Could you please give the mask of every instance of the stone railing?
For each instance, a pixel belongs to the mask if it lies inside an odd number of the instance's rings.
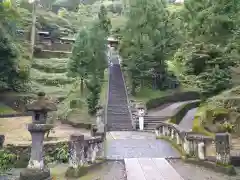
[[[69,145],[69,153],[70,151],[69,160],[69,167],[66,173],[67,178],[68,177],[79,177],[86,173],[86,167],[90,164],[91,164],[95,163],[97,159],[103,159],[104,157],[104,146],[103,144],[104,140],[102,136],[91,137],[89,138],[85,138],[84,135],[71,135]]]
[[[196,134],[192,132],[185,132],[184,130],[180,129],[178,125],[164,122],[158,124],[155,130],[156,136],[160,138],[166,138],[177,146],[185,158],[190,158],[205,161],[209,161],[214,162],[218,164],[225,165],[230,165],[230,141],[229,134],[225,133],[219,133],[215,135],[215,138],[210,137],[201,135],[202,134]]]

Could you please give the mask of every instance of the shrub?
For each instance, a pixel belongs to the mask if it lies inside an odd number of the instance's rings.
[[[146,104],[147,109],[150,109],[155,108],[164,104],[168,103],[172,103],[181,101],[185,101],[192,100],[201,99],[201,94],[198,92],[194,91],[190,91],[188,92],[174,93],[171,95],[166,96],[149,100]]]

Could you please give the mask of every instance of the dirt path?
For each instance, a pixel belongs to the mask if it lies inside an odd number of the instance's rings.
[[[27,129],[27,123],[31,123],[32,117],[28,116],[24,117],[20,117],[6,118],[0,118],[0,133],[5,135],[5,144],[27,144],[31,143],[31,138],[30,134]],[[69,139],[69,138],[71,134],[80,133],[87,136],[90,136],[90,131],[85,129],[81,129],[72,127],[70,125],[62,124],[58,122],[53,130],[50,134],[49,136],[51,140],[49,141],[60,141]]]

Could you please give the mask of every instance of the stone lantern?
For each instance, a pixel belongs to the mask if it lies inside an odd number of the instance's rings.
[[[39,94],[38,92],[38,99],[31,103],[26,106],[26,110],[32,112],[32,117],[33,123],[40,124],[45,124],[47,120],[47,113],[51,111],[56,111],[57,109],[55,103],[51,102],[52,101],[46,99],[45,94],[44,92],[40,92]]]
[[[46,123],[47,117],[47,113],[50,111],[56,111],[57,109],[56,105],[45,98],[45,93],[41,92],[39,93],[38,94],[38,99],[26,107],[27,111],[29,111],[33,112],[33,123],[28,124],[28,130],[30,133],[32,138],[31,153],[30,159],[27,168],[23,170],[20,174],[20,180],[45,180],[50,179],[50,171],[44,164],[44,157],[43,146],[44,136],[46,132],[50,132],[48,131],[53,128],[53,125],[47,124]]]

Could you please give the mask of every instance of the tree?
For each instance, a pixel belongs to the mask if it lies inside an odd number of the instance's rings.
[[[5,34],[1,28],[0,31],[0,62],[1,60],[0,69],[0,91],[4,91],[8,90],[17,91],[21,90],[25,83],[27,79],[27,74],[24,73],[19,70],[17,61],[16,61],[18,57],[18,53],[17,49],[13,46],[12,42],[8,39],[6,33]]]
[[[86,29],[81,29],[73,46],[72,55],[69,62],[68,66],[68,70],[69,76],[75,77],[79,77],[80,79],[80,90],[83,96],[84,90],[84,80],[86,80],[88,76],[88,66],[91,59],[91,52],[89,52],[90,47],[91,48],[89,43],[88,40],[88,30]]]
[[[100,6],[100,10],[98,14],[98,15],[100,26],[102,29],[103,30],[104,30],[108,35],[111,29],[111,22],[109,18],[108,19],[107,11],[106,7],[103,5]]]
[[[168,59],[176,45],[176,38],[173,19],[172,20],[170,14],[166,8],[166,3],[162,0],[155,0],[151,1],[143,0],[135,0],[128,2],[130,3],[129,12],[127,16],[128,20],[125,28],[123,31],[122,39],[120,47],[120,52],[122,56],[130,76],[132,80],[132,93],[134,94],[137,86],[141,85],[144,81],[148,81],[153,82],[153,76],[158,77],[157,85],[159,89],[161,89],[166,86],[162,81],[168,75],[166,64],[166,60]]]
[[[236,39],[238,32],[240,9],[240,3],[236,1],[217,1],[197,0],[199,1],[188,0],[180,13],[180,17],[182,21],[182,33],[185,38],[180,49],[176,53],[173,59],[173,63],[176,66],[181,66],[181,72],[179,77],[181,82],[190,86],[198,89],[207,96],[213,95],[231,87],[231,75],[230,68],[239,63],[239,47]]]
[[[93,23],[90,27],[80,30],[76,41],[73,47],[72,56],[70,60],[68,65],[69,75],[75,77],[79,77],[81,80],[81,92],[83,93],[84,82],[88,90],[87,102],[88,106],[89,114],[93,115],[96,111],[97,105],[98,103],[101,84],[101,80],[103,79],[104,75],[104,71],[107,65],[106,57],[106,53],[107,43],[105,33],[99,26],[95,25],[100,23],[98,21]]]

